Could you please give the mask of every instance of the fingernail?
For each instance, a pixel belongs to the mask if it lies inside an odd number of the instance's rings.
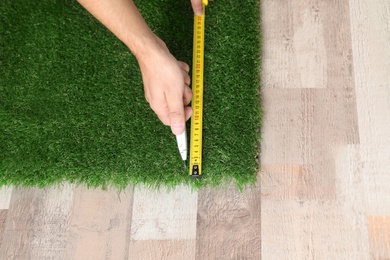
[[[195,13],[197,16],[201,16],[202,14],[202,9],[197,9],[196,11],[195,9]]]

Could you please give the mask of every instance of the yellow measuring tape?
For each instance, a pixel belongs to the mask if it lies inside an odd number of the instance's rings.
[[[208,0],[202,0],[203,12],[201,16],[194,16],[193,56],[192,83],[192,88],[193,94],[192,105],[193,113],[191,121],[190,150],[190,176],[196,178],[200,178],[202,173],[202,138],[203,116],[203,101],[204,57],[204,43],[205,21],[205,7],[208,3]]]

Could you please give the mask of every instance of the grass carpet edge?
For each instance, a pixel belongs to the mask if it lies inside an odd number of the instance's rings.
[[[84,131],[91,122],[90,115],[97,116],[93,113],[78,114],[79,123],[71,119],[63,122],[53,120],[49,115],[50,125],[46,119],[43,125],[41,119],[51,113],[42,108],[48,99],[34,98],[27,107],[21,99],[15,98],[7,103],[2,101],[0,109],[2,141],[0,147],[3,152],[1,153],[0,186],[6,186],[11,185],[27,187],[36,187],[59,186],[63,181],[79,185],[85,185],[92,188],[100,187],[105,188],[113,187],[123,189],[129,185],[143,185],[154,189],[162,186],[173,187],[182,184],[188,185],[196,189],[206,186],[217,187],[233,182],[241,189],[248,185],[254,184],[259,166],[258,161],[259,151],[261,116],[259,85],[260,52],[259,25],[259,14],[258,1],[252,1],[251,10],[253,20],[256,20],[256,40],[251,39],[248,41],[258,43],[253,50],[247,52],[249,64],[246,69],[251,78],[251,84],[255,84],[257,88],[252,90],[256,92],[256,97],[250,100],[252,109],[251,113],[252,119],[251,131],[256,133],[246,133],[252,140],[250,149],[251,159],[251,165],[243,170],[251,173],[240,174],[240,168],[234,169],[234,164],[229,168],[228,162],[233,160],[231,155],[223,148],[214,146],[219,142],[218,137],[205,143],[205,158],[208,152],[217,150],[220,159],[210,158],[205,161],[204,165],[217,166],[221,169],[217,176],[205,175],[205,179],[195,182],[188,177],[188,168],[184,171],[178,155],[175,141],[167,129],[160,124],[151,111],[147,112],[148,124],[142,125],[151,133],[156,133],[160,139],[145,147],[146,152],[155,149],[157,153],[151,154],[146,153],[138,155],[131,162],[118,166],[114,163],[119,159],[112,155],[118,150],[117,157],[128,158],[134,157],[130,150],[123,147],[135,140],[122,143],[120,148],[108,147],[108,153],[96,150],[96,154],[100,154],[104,157],[112,157],[113,161],[112,165],[105,165],[105,161],[100,161],[91,156],[85,158],[94,162],[84,165],[81,159],[73,158],[71,154],[66,155],[74,161],[68,162],[57,153],[54,157],[50,150],[60,149],[65,142],[69,147],[78,141],[84,144],[76,147],[81,151],[76,151],[75,158],[89,148],[95,149],[99,147],[87,144],[97,137],[109,136],[119,141],[121,136],[117,133],[113,134],[103,132],[117,129],[105,128],[97,124],[93,126],[102,130],[96,136],[86,130],[82,136],[75,136],[76,140],[72,141],[72,132],[65,123]],[[115,67],[119,74],[105,74],[97,78],[87,75],[96,73],[100,67],[90,65],[86,71],[75,71],[72,64],[64,68],[52,62],[51,58],[60,56],[64,59],[69,59],[65,52],[53,47],[53,52],[46,53],[46,57],[38,57],[30,53],[32,49],[29,42],[23,42],[23,48],[12,55],[0,58],[1,65],[6,65],[0,74],[10,79],[16,79],[15,75],[11,75],[11,70],[17,69],[16,77],[29,73],[25,81],[17,80],[13,84],[14,90],[21,91],[23,95],[29,96],[31,91],[18,88],[30,80],[35,80],[30,85],[44,94],[49,90],[44,87],[44,81],[58,84],[67,77],[57,79],[53,72],[49,78],[37,70],[29,70],[27,65],[19,68],[17,64],[7,63],[12,59],[27,61],[31,57],[35,58],[35,63],[48,65],[50,70],[57,72],[66,69],[70,71],[72,77],[77,76],[82,79],[73,84],[75,88],[89,82],[101,82],[92,84],[92,89],[100,89],[99,96],[93,94],[91,99],[82,100],[90,105],[83,107],[87,112],[106,97],[112,95],[104,90],[103,85],[108,84],[117,84],[121,86],[128,84],[129,76],[134,79],[134,85],[142,87],[139,73],[133,65],[129,65],[128,61],[133,59],[126,49],[111,35],[103,27],[97,31],[93,29],[101,26],[90,16],[82,25],[90,26],[88,33],[93,31],[92,39],[105,38],[100,47],[102,53],[97,54],[100,59],[106,59],[107,63]],[[181,43],[175,43],[178,34],[184,34],[182,43],[188,40],[188,28],[193,25],[191,20],[187,25],[175,31],[169,33],[157,26],[153,29],[160,37],[167,41],[168,46],[173,46],[175,56],[182,56],[185,61],[190,64],[192,45],[187,43],[187,48],[178,48]],[[107,105],[114,109],[125,102],[133,102],[141,106],[131,114],[126,113],[115,117],[111,120],[104,121],[105,124],[120,120],[129,116],[133,118],[149,109],[143,98],[142,91],[136,91],[123,87],[132,94],[130,100],[123,98]],[[132,167],[131,163],[135,164],[142,159],[146,159],[153,163],[152,157],[164,153],[164,157],[160,164],[155,166],[153,175],[146,174],[141,175],[122,174]],[[211,2],[206,22],[212,21],[214,12],[225,12],[224,17],[218,17],[222,22],[228,18],[227,11],[234,5],[234,1],[221,1],[218,5]],[[37,37],[41,40],[50,37],[54,39],[64,37],[56,31],[58,21],[48,17],[48,24],[54,28],[41,32],[32,30],[30,38]],[[37,154],[32,159],[26,151],[21,151],[23,146],[21,141],[22,137],[30,136],[30,133],[44,133],[25,146],[37,143]],[[209,33],[206,32],[206,44],[213,41],[213,33],[219,33],[218,28],[219,24],[216,18]],[[68,135],[64,140],[58,139],[51,139],[52,135],[51,131],[62,127]],[[191,14],[190,5],[178,7],[179,12],[166,11],[173,18],[184,13]],[[162,17],[145,16],[150,26],[167,23]],[[217,133],[219,129],[212,129],[212,120],[221,121],[217,116],[213,118],[210,111],[210,122],[205,121],[206,133]],[[73,54],[81,55],[75,60],[71,60],[79,67],[96,60],[86,61],[82,54],[73,49]],[[73,13],[62,17],[62,22],[68,22],[77,27],[77,21],[67,19],[81,16]],[[0,81],[0,89],[3,93],[0,98],[7,97],[6,89],[11,81]],[[67,98],[73,94],[92,93],[91,89],[82,89],[82,92],[62,92]],[[215,64],[214,71],[210,71],[210,78],[222,73],[216,73],[219,64],[209,59],[209,64]],[[213,55],[221,55],[222,51],[210,49],[206,54],[206,60]],[[142,134],[137,131],[135,126],[128,126],[136,134],[132,139],[142,138]],[[63,106],[71,103],[61,97],[57,97],[57,103]],[[62,111],[58,109],[57,114],[70,116],[75,110]],[[80,12],[84,15],[88,15],[79,9],[78,5],[72,5],[70,11]],[[70,7],[61,5],[54,10],[59,13]],[[3,50],[8,48],[8,54],[11,48],[3,42],[0,46]],[[108,58],[113,54],[122,58],[118,61]],[[211,108],[215,100],[210,92],[210,100],[205,102],[209,102]],[[129,133],[121,128],[120,133],[129,138]],[[1,20],[3,29],[7,29],[7,21]],[[18,40],[26,40],[25,36],[15,35]],[[21,135],[17,138],[14,137],[15,130],[20,131]],[[69,40],[76,35],[69,33],[65,38]],[[165,149],[155,147],[160,142],[164,145]],[[116,45],[115,49],[109,49],[106,45]],[[2,30],[4,35],[11,39],[6,30]],[[239,133],[235,126],[231,126],[235,133]],[[19,158],[12,157],[12,153],[19,154]],[[48,97],[52,98],[55,91],[51,91]],[[29,132],[31,128],[39,129],[35,132]],[[223,100],[218,104],[227,107]],[[119,87],[118,91],[129,95]],[[165,175],[167,169],[171,169],[169,175]],[[144,6],[141,11],[152,7]],[[129,75],[127,70],[131,70],[133,74]],[[42,8],[42,15],[44,15],[45,8]],[[38,40],[35,45],[42,44]],[[89,35],[84,30],[82,34]],[[7,136],[12,139],[12,141],[7,140]],[[4,1],[3,5],[11,2]],[[48,6],[53,2],[47,1]],[[105,113],[103,108],[100,113]],[[57,45],[60,41],[54,41]],[[102,142],[108,146],[108,142]],[[233,169],[229,173],[227,169]],[[228,166],[220,167],[221,164]],[[45,144],[44,148],[39,146]],[[45,140],[52,140],[50,143]],[[88,42],[89,38],[83,42]],[[247,46],[243,46],[245,51]],[[256,56],[255,61],[252,56]],[[48,159],[51,164],[47,164]],[[115,81],[116,76],[119,80]],[[90,175],[91,170],[94,174]]]

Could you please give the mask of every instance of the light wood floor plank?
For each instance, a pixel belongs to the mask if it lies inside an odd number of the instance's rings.
[[[199,192],[197,230],[196,259],[260,259],[261,248],[260,211],[260,194],[259,185],[249,188],[243,192],[238,191],[234,185],[230,185],[229,187],[216,189],[204,189]]]
[[[349,7],[348,1],[307,1],[262,1],[264,37],[264,61],[262,74],[264,79],[263,95],[264,123],[261,161],[262,165],[261,187],[262,195],[262,258],[267,259],[368,259],[368,242],[365,211],[364,195],[360,194],[364,189],[361,184],[364,172],[358,171],[360,163],[359,147],[360,138],[356,96]],[[351,153],[356,156],[348,157],[344,152]],[[299,87],[303,89],[279,89]],[[352,145],[353,149],[344,149]],[[350,176],[354,176],[352,184]],[[358,195],[352,199],[348,197]]]
[[[66,251],[64,254],[64,259],[92,259],[97,260],[102,259],[128,259],[133,198],[133,191],[129,188],[125,189],[121,194],[113,190],[108,190],[104,191],[100,189],[90,190],[84,187],[77,187],[74,192],[74,199],[73,204],[67,237],[68,241]]]
[[[12,194],[11,201],[3,236],[3,240],[0,251],[0,259],[49,259],[58,258],[62,255],[66,248],[67,242],[66,236],[69,220],[69,215],[72,205],[72,187],[69,185],[65,185],[59,188],[35,189],[14,189]]]
[[[263,44],[262,61],[263,67],[262,80],[265,88],[328,88],[333,85],[338,85],[347,79],[351,79],[352,67],[351,68],[352,56],[350,41],[349,14],[345,10],[348,6],[348,1],[338,0],[327,1],[321,0],[309,0],[297,1],[291,0],[283,1],[265,0],[260,2],[262,7],[262,32]]]
[[[298,196],[303,199],[335,198],[334,184],[335,180],[334,163],[332,149],[334,145],[359,143],[359,139],[356,105],[352,100],[346,104],[345,100],[354,99],[355,95],[346,87],[341,87],[336,89],[263,89],[264,120],[262,150],[261,159],[263,171],[272,177],[266,185],[271,186],[284,180],[289,180],[291,176],[300,182],[300,190]],[[291,175],[291,169],[298,167],[299,173]],[[286,189],[293,188],[286,185]]]
[[[168,190],[162,187],[160,190],[151,190],[140,187],[135,190],[131,232],[131,242],[129,248],[129,259],[194,259],[195,255],[196,233],[196,222],[198,193],[185,186],[179,186],[172,190]]]
[[[268,89],[266,88],[262,90],[264,115],[264,120],[262,150],[262,164],[312,164],[317,158],[309,154],[312,151],[324,151],[324,146],[335,144],[354,144],[359,142],[359,138],[356,103],[354,100],[356,96],[353,90],[353,82],[345,82],[344,86],[340,86],[336,89],[295,89],[291,90],[279,89]]]
[[[390,34],[390,2],[386,0],[378,0],[369,2],[356,0],[351,0],[351,28],[353,43],[353,54],[355,65],[357,104],[359,119],[359,130],[361,138],[361,144],[362,168],[364,173],[367,190],[368,214],[373,215],[390,215],[390,137],[389,133],[390,125]]]
[[[189,187],[183,186],[179,186],[169,192],[165,187],[158,190],[153,190],[142,188],[136,188],[134,196],[134,207],[132,220],[131,237],[132,240],[156,240],[195,239],[196,235],[197,192],[192,191]]]
[[[10,202],[11,198],[12,192],[13,187],[1,187],[0,190],[0,210],[3,209],[8,209],[9,207]]]
[[[0,248],[1,248],[3,237],[4,230],[5,228],[5,224],[7,217],[8,210],[6,210],[2,209],[1,211],[0,209]]]
[[[368,216],[368,222],[369,242],[371,250],[371,259],[390,259],[390,216]]]
[[[33,239],[33,232],[32,222],[37,215],[40,209],[37,205],[42,205],[38,197],[43,197],[44,192],[33,189],[14,189],[11,201],[7,219],[3,233],[3,241],[0,250],[0,259],[28,259],[30,255],[31,240]]]
[[[146,259],[155,260],[184,260],[195,260],[195,252],[196,240],[194,239],[189,240],[185,239],[181,239],[179,240],[131,240],[129,255],[129,260],[148,260]]]
[[[362,193],[366,202],[367,222],[371,259],[390,259],[390,234],[389,230],[390,222],[390,137],[389,133],[390,125],[390,28],[390,2],[385,0],[370,1],[350,0],[351,26],[353,51],[357,99],[357,104],[359,119],[359,129],[361,136],[360,152],[361,156],[361,169],[363,176],[364,189]]]
[[[365,192],[364,172],[361,167],[362,163],[362,159],[360,151],[360,145],[347,145],[334,147],[333,151],[335,163],[336,180],[335,184],[337,199],[337,206],[342,214],[338,222],[342,223],[345,240],[342,244],[344,247],[343,254],[339,253],[339,255],[349,259],[369,259],[369,249],[367,223],[367,202]]]
[[[364,193],[363,173],[360,168],[361,162],[359,145],[348,145],[346,146],[335,146],[332,150],[335,177],[335,198],[331,198],[310,200],[301,196],[302,189],[306,187],[302,174],[301,166],[290,167],[287,172],[291,176],[273,176],[266,172],[262,172],[262,256],[267,259],[369,259],[368,237],[366,215],[366,204]],[[270,187],[270,179],[273,180],[274,185]]]

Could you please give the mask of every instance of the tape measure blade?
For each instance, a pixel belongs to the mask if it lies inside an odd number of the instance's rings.
[[[205,6],[203,6],[203,14],[200,16],[194,16],[193,60],[192,86],[193,94],[192,106],[193,110],[193,114],[191,120],[190,156],[190,176],[196,178],[200,177],[202,173],[202,139],[203,117],[203,83],[204,61],[204,35],[205,13]]]

